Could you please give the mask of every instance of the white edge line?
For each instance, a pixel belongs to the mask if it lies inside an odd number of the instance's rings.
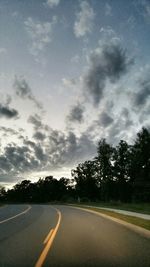
[[[4,223],[11,220],[24,214],[28,212],[31,208],[31,206],[27,206],[29,207],[24,211],[16,215],[4,220],[0,221],[0,224]]]

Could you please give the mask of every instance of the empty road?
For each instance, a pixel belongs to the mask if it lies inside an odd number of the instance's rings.
[[[150,239],[145,238],[120,224],[92,213],[72,207],[58,205],[54,206],[46,205],[8,205],[0,209],[0,267],[48,267],[96,267],[150,267]]]

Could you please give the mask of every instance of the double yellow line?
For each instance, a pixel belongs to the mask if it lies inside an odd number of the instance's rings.
[[[56,225],[55,228],[50,230],[43,243],[45,246],[35,266],[36,267],[41,267],[43,264],[51,247],[57,232],[60,224],[61,218],[61,213],[58,209],[54,208],[57,212],[58,216],[58,220]]]

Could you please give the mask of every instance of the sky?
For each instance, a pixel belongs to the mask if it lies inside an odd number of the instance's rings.
[[[150,55],[149,51],[150,43],[150,0],[144,0],[29,0],[0,0],[0,184],[8,187],[24,179],[36,181],[41,177],[52,175],[57,178],[64,177],[71,178],[71,170],[79,163],[92,158],[96,155],[97,144],[100,139],[106,138],[107,142],[115,146],[122,139],[130,143],[134,142],[137,132],[143,127],[150,128]]]

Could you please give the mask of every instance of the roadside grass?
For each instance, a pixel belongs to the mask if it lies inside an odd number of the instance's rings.
[[[102,207],[118,209],[129,211],[137,212],[145,214],[150,214],[150,203],[128,203],[112,202],[82,202],[79,204],[83,205],[87,205],[91,206]],[[74,204],[76,204],[75,202]]]
[[[75,206],[80,207],[88,210],[92,210],[97,212],[102,213],[109,216],[122,220],[127,222],[144,228],[148,230],[150,230],[150,220],[146,220],[141,218],[136,217],[122,214],[112,211],[104,210],[99,208],[89,207],[87,208],[86,206],[82,205],[72,205]]]

